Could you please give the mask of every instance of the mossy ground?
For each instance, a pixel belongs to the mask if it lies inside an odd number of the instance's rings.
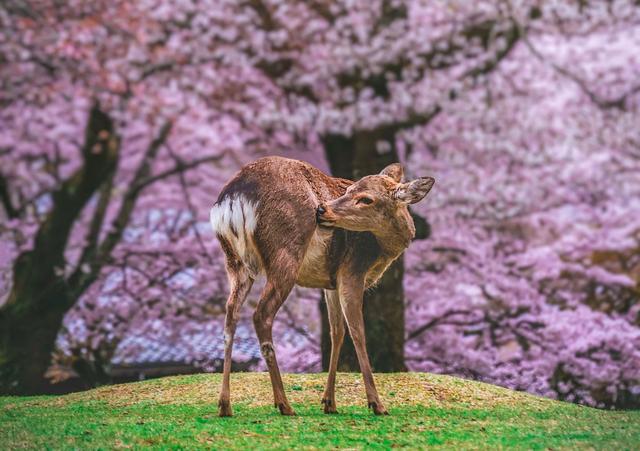
[[[640,411],[610,412],[558,402],[485,384],[444,376],[417,373],[377,375],[378,388],[391,416],[377,417],[367,410],[363,386],[359,374],[339,374],[337,390],[338,415],[323,415],[320,403],[326,374],[284,375],[288,397],[297,413],[297,417],[283,417],[272,407],[269,377],[264,373],[240,373],[232,375],[232,401],[235,417],[217,418],[216,403],[221,375],[213,374],[164,378],[137,383],[109,386],[86,392],[54,397],[0,397],[0,449],[30,448],[162,448],[279,449],[428,447],[461,448],[502,448],[553,449],[561,448],[640,449]]]

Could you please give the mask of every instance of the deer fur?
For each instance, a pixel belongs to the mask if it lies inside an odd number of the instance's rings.
[[[265,157],[244,167],[224,187],[210,213],[211,224],[225,254],[230,291],[226,306],[223,379],[219,402],[219,416],[230,416],[230,378],[232,347],[239,310],[257,277],[264,274],[266,282],[253,316],[254,324],[272,384],[275,405],[283,415],[294,415],[285,393],[272,340],[272,328],[275,315],[295,285],[324,289],[328,310],[332,346],[328,379],[322,401],[325,413],[336,413],[335,380],[339,354],[345,331],[345,322],[353,340],[363,377],[369,407],[377,414],[388,414],[378,396],[366,349],[362,308],[364,290],[374,285],[388,267],[408,246],[415,233],[414,225],[407,206],[424,198],[434,184],[434,178],[424,177],[403,184],[403,170],[400,164],[391,164],[379,174],[365,177],[356,182],[329,176],[305,162],[279,157]]]

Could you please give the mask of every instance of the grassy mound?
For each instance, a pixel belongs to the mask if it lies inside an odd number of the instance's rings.
[[[294,417],[282,417],[273,406],[269,376],[264,373],[240,373],[232,375],[232,403],[235,417],[219,418],[215,415],[220,374],[174,377],[106,387],[86,392],[54,397],[0,397],[0,448],[138,448],[142,446],[161,448],[307,448],[357,448],[424,447],[439,446],[449,448],[582,448],[637,449],[640,445],[640,411],[608,412],[545,399],[493,386],[452,377],[418,373],[377,375],[378,389],[391,416],[377,417],[367,410],[363,384],[359,374],[339,374],[336,397],[339,415],[324,415],[320,403],[326,374],[285,375],[284,380],[289,398],[298,415]]]

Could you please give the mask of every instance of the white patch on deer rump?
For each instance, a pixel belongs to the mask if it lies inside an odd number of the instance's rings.
[[[235,251],[254,276],[259,272],[258,260],[253,241],[253,234],[255,230],[257,222],[257,205],[242,195],[234,195],[223,198],[223,200],[213,206],[210,212],[210,223],[215,234],[219,235],[229,242]]]

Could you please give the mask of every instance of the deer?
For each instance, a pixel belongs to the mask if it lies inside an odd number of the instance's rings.
[[[295,285],[323,289],[329,318],[331,348],[327,382],[321,402],[327,414],[336,414],[335,389],[338,360],[345,333],[345,322],[353,342],[364,383],[368,406],[377,415],[389,415],[377,392],[366,347],[363,314],[363,297],[365,290],[374,286],[392,262],[400,256],[414,237],[415,227],[407,206],[423,199],[435,183],[433,177],[422,177],[404,183],[402,167],[398,162],[387,166],[379,174],[366,176],[357,181],[329,176],[306,162],[277,156],[261,158],[243,167],[222,189],[210,212],[211,225],[223,251],[230,290],[226,305],[224,328],[224,356],[222,382],[218,404],[218,414],[222,417],[232,416],[230,397],[230,379],[233,342],[240,309],[257,277],[264,276],[266,280],[253,314],[253,321],[261,352],[269,373],[275,405],[282,415],[295,415],[285,393],[272,338],[273,319]]]

